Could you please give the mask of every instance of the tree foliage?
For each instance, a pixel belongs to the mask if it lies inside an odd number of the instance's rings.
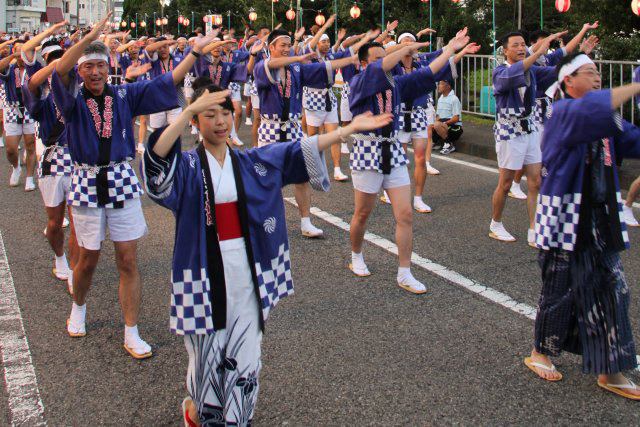
[[[319,10],[327,18],[337,10],[333,4],[337,4],[338,26],[345,26],[352,33],[359,33],[382,25],[382,7],[384,2],[384,21],[400,20],[398,31],[416,31],[429,26],[431,6],[431,26],[438,31],[435,36],[447,40],[454,36],[455,32],[464,26],[468,26],[472,39],[483,46],[482,53],[492,53],[492,5],[494,0],[460,0],[457,4],[450,0],[434,0],[424,3],[418,0],[376,0],[358,1],[362,16],[355,20],[350,17],[349,12],[354,3],[350,0],[300,0],[303,11],[302,24],[307,28],[312,26]],[[600,21],[600,28],[594,32],[601,38],[601,58],[635,60],[640,58],[639,34],[633,35],[633,31],[640,26],[640,18],[632,13],[628,1],[594,0],[575,0],[567,13],[559,13],[555,8],[555,0],[522,0],[522,31],[532,31],[540,28],[541,10],[544,30],[557,31],[566,29],[575,34],[585,22]],[[177,34],[177,11],[194,20],[194,26],[203,26],[202,16],[208,12],[224,15],[224,26],[228,25],[227,11],[231,12],[230,24],[241,33],[252,7],[259,17],[252,27],[271,26],[271,12],[273,4],[275,24],[282,22],[285,29],[295,30],[296,20],[288,21],[284,16],[290,6],[296,8],[296,1],[283,0],[273,3],[269,0],[218,0],[214,3],[203,0],[175,0],[164,10],[170,21],[169,30]],[[495,23],[497,36],[518,29],[518,0],[495,0]],[[125,0],[123,16],[131,18],[138,12],[139,19],[146,12],[149,17],[147,28],[150,33],[153,29],[152,15],[154,11],[160,16],[160,5],[158,0]],[[180,32],[188,32],[182,27]]]

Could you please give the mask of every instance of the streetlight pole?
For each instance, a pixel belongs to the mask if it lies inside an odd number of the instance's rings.
[[[135,34],[136,40],[138,37],[138,13],[136,13],[135,20]]]
[[[154,10],[153,15],[153,22],[154,28],[153,37],[155,37],[157,31],[156,28],[156,13]]]
[[[518,0],[518,30],[521,30],[522,28],[522,0]]]
[[[192,26],[192,31],[190,32],[194,32],[194,20],[195,22],[194,15],[194,11],[192,11],[192,17],[191,24],[192,22],[191,28]]]

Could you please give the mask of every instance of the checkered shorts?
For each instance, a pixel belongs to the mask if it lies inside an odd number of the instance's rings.
[[[331,101],[331,111],[337,107],[337,99],[331,88],[322,89],[310,88],[306,86],[303,89],[303,107],[305,110],[316,111],[326,111],[326,96],[327,90]]]
[[[428,129],[428,122],[427,109],[420,107],[414,107],[411,113],[411,128],[410,132],[419,132],[424,131]],[[404,131],[405,114],[401,112],[398,117],[399,124],[398,129]]]
[[[522,108],[517,109],[513,108],[507,108],[498,111],[495,124],[494,125],[494,133],[496,141],[508,141],[512,139],[532,132],[536,130],[536,128],[531,115],[525,118],[522,117],[526,109]],[[529,131],[527,132],[522,125],[524,121],[528,122]]]
[[[20,124],[30,124],[35,123],[35,120],[30,116],[25,108],[14,105],[10,105],[5,108],[5,119],[7,123]]]
[[[354,137],[353,148],[350,154],[350,165],[352,170],[372,170],[382,172],[382,143],[368,140],[360,140]],[[408,159],[401,145],[395,136],[394,136],[390,146],[391,150],[391,169],[409,164]]]
[[[63,146],[54,145],[49,147],[46,147],[41,157],[38,167],[38,177],[48,176],[71,175],[73,170],[72,162],[67,145]],[[44,175],[42,170],[43,162],[50,162],[50,169],[48,174]]]
[[[260,125],[258,129],[258,142],[260,146],[266,145],[279,142],[301,142],[304,136],[300,123],[300,114],[290,115],[290,120],[283,123],[276,117],[269,115],[262,115]],[[281,130],[285,130],[284,138],[281,138]]]
[[[140,197],[143,193],[142,189],[131,165],[127,162],[115,164],[115,166],[107,166],[107,174],[108,188],[110,203],[103,207],[112,208],[113,203]],[[100,207],[98,204],[96,180],[96,172],[80,165],[75,165],[73,171],[71,189],[69,196],[69,204],[73,206]]]

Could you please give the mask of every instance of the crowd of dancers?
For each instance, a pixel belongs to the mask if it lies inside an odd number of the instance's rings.
[[[113,242],[120,280],[119,291],[125,326],[124,349],[137,360],[152,356],[152,347],[141,338],[137,327],[141,296],[136,244],[148,231],[139,197],[144,193],[176,215],[176,236],[172,262],[170,329],[183,337],[188,354],[187,391],[182,407],[185,425],[251,425],[258,395],[263,325],[277,301],[293,293],[288,237],[281,188],[292,183],[300,216],[300,233],[314,239],[324,232],[310,222],[311,190],[329,191],[330,176],[323,152],[330,152],[334,181],[353,183],[354,211],[350,226],[351,254],[347,267],[357,276],[370,276],[362,251],[368,220],[379,197],[391,204],[396,224],[395,236],[398,249],[397,285],[413,294],[425,294],[428,288],[410,273],[414,215],[432,212],[423,197],[427,175],[440,173],[429,163],[434,142],[443,144],[442,153],[449,153],[462,132],[460,103],[453,90],[461,59],[480,50],[464,29],[437,51],[420,39],[434,30],[395,33],[397,21],[380,30],[350,36],[341,28],[332,46],[327,32],[336,17],[308,32],[247,28],[242,38],[215,26],[206,34],[131,38],[130,34],[107,31],[110,14],[91,29],[67,34],[65,21],[41,33],[6,39],[0,46],[5,153],[12,168],[8,185],[17,187],[25,164],[25,191],[40,189],[48,217],[45,233],[55,255],[53,275],[66,283],[73,300],[66,328],[69,337],[86,336],[86,298],[106,235]],[[589,56],[599,42],[588,23],[573,37],[539,31],[529,37],[513,31],[500,39],[505,61],[492,72],[497,114],[494,129],[500,179],[493,195],[489,237],[504,242],[516,241],[500,222],[507,197],[526,198],[529,216],[527,244],[538,249],[542,284],[531,355],[523,362],[540,377],[551,382],[563,379],[550,360],[564,350],[582,355],[584,373],[598,375],[597,385],[626,398],[640,400],[640,389],[621,373],[638,365],[628,311],[630,298],[619,255],[629,244],[627,226],[638,226],[630,207],[640,191],[640,180],[636,180],[623,202],[616,169],[623,157],[640,157],[640,130],[618,115],[619,106],[640,94],[640,68],[635,73],[635,83],[603,91],[600,72]],[[243,95],[246,100],[245,125],[252,126],[252,149],[243,149],[237,131],[243,124]],[[196,148],[183,151],[180,138],[187,131],[197,136]],[[415,193],[411,188],[407,143],[413,144]],[[333,90],[338,70],[343,80],[340,103]],[[350,177],[340,168],[340,156],[349,152]],[[67,259],[63,229],[67,211],[70,222]],[[140,181],[130,163],[141,154]],[[527,175],[527,195],[518,182]],[[551,52],[551,46],[561,39],[563,46]],[[18,150],[22,140],[24,160]]]

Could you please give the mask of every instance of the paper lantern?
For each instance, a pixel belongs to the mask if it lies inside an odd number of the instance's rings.
[[[221,15],[213,15],[213,24],[217,26],[223,25],[222,24],[223,20],[223,16]]]
[[[186,18],[185,18],[183,22],[184,27],[185,26],[188,26],[190,24],[190,20]]]
[[[640,0],[633,0],[631,4],[631,8],[633,12],[635,15],[640,16]]]
[[[184,20],[184,18],[181,14],[178,18],[178,22],[179,24],[183,24]]]
[[[127,26],[127,22],[126,21],[122,21],[121,23],[121,27],[124,28],[128,27]]]
[[[556,0],[555,5],[556,8],[559,12],[564,13],[568,11],[571,5],[571,1],[569,0]]]
[[[257,20],[257,14],[253,8],[251,8],[248,16],[250,21],[252,21],[252,22]]]
[[[168,25],[168,19],[169,18],[165,17],[163,18],[162,19],[162,24],[164,25]]]
[[[136,27],[136,23],[132,21],[130,24],[131,28],[135,28]]]
[[[428,1],[430,0],[421,0],[421,2],[426,3],[430,2]]]
[[[459,3],[460,0],[453,0],[451,1],[455,4]]]
[[[157,26],[161,26],[162,24],[162,20],[159,18],[155,20],[157,21],[155,22]]]
[[[296,15],[295,11],[291,8],[286,12],[286,18],[291,21],[295,19]]]
[[[208,15],[204,15],[203,17],[203,21],[204,23],[208,23],[210,18],[209,17]]]
[[[146,21],[142,21],[140,24],[140,27],[145,28],[146,26]]]
[[[325,18],[320,11],[318,14],[315,19],[315,23],[320,26],[323,26],[325,22]]]
[[[359,7],[354,3],[353,7],[350,10],[350,15],[353,19],[357,19],[361,15],[361,11]]]

